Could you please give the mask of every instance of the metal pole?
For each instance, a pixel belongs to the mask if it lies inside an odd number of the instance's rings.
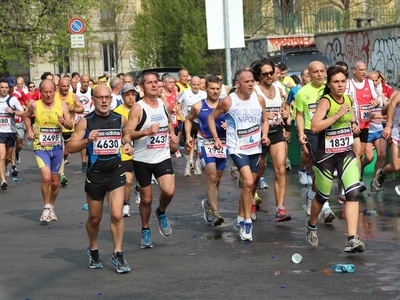
[[[80,51],[78,50],[77,52],[78,56],[77,54],[78,58],[78,71],[79,75],[81,75],[80,66]]]
[[[228,4],[228,0],[223,0],[224,16],[223,14],[224,24],[224,34],[225,48],[226,68],[227,80],[227,84],[231,86],[232,84],[232,76],[231,61],[230,40],[229,19]]]

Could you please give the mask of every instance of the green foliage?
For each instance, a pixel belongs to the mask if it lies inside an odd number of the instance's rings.
[[[79,2],[75,0],[24,0],[12,1],[2,0],[0,3],[1,7],[0,12],[0,19],[3,20],[0,24],[0,73],[4,74],[11,73],[18,73],[22,67],[29,67],[29,59],[35,56],[39,56],[43,59],[51,62],[55,62],[61,59],[57,53],[56,49],[68,49],[70,46],[70,34],[68,30],[68,22],[73,16],[78,16],[85,20],[88,26],[89,18],[89,10],[96,2],[93,0],[87,0]]]
[[[206,23],[205,0],[199,0],[185,1],[177,0],[142,0],[140,12],[136,13],[134,17],[134,23],[130,31],[131,35],[130,40],[134,51],[137,57],[137,64],[138,68],[179,66],[188,69],[191,74],[204,74],[221,70],[218,56],[219,51],[209,51],[207,48],[207,32]]]

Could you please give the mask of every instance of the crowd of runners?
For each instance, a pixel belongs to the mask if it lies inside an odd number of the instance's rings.
[[[166,211],[175,194],[175,178],[171,156],[185,160],[184,176],[206,176],[205,198],[202,202],[205,222],[218,226],[225,222],[218,205],[218,191],[228,158],[232,160],[231,176],[235,178],[241,190],[238,201],[238,213],[232,225],[242,241],[253,241],[252,228],[262,201],[256,190],[273,187],[275,198],[275,222],[291,221],[291,217],[285,207],[287,179],[287,172],[292,169],[287,150],[293,142],[301,145],[301,165],[298,171],[300,185],[310,186],[305,194],[306,240],[312,246],[318,246],[317,221],[332,223],[336,217],[328,205],[334,177],[338,177],[339,189],[338,200],[345,204],[345,216],[347,227],[347,242],[344,251],[350,253],[363,252],[366,248],[357,235],[359,205],[358,194],[368,188],[363,182],[364,168],[374,160],[374,148],[377,156],[374,168],[374,178],[369,185],[372,192],[379,191],[387,175],[399,170],[400,124],[399,96],[385,81],[384,73],[377,71],[367,71],[365,63],[360,61],[351,66],[352,78],[349,78],[349,67],[344,61],[326,69],[323,63],[314,61],[298,75],[287,76],[288,68],[283,64],[275,65],[270,59],[261,59],[235,73],[233,86],[224,85],[221,74],[191,77],[183,68],[176,79],[172,74],[144,73],[136,81],[129,75],[122,74],[110,79],[105,74],[95,82],[87,75],[58,76],[47,72],[43,74],[38,89],[32,81],[25,86],[23,78],[10,77],[0,80],[0,175],[2,191],[8,189],[7,177],[19,175],[17,167],[21,160],[20,153],[24,142],[33,149],[42,180],[41,185],[44,206],[39,221],[48,223],[56,220],[55,203],[60,187],[68,187],[68,178],[64,168],[71,153],[81,153],[81,172],[86,173],[85,190],[88,207],[87,233],[89,238],[89,267],[94,269],[103,267],[98,248],[97,239],[103,212],[104,199],[107,199],[111,218],[110,227],[114,245],[112,260],[118,273],[130,272],[130,268],[123,254],[124,217],[130,217],[132,193],[139,210],[142,224],[140,248],[153,248],[149,223],[153,210],[161,236],[168,236],[172,234]],[[152,209],[152,183],[156,183],[160,191],[158,208]],[[273,182],[267,183],[264,174],[268,156],[272,164]],[[392,162],[385,166],[386,144],[390,140]],[[396,186],[396,191],[400,196],[400,188]]]

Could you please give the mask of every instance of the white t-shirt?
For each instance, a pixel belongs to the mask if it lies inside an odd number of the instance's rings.
[[[192,106],[193,105],[199,101],[203,99],[206,99],[207,95],[208,94],[204,91],[199,90],[199,92],[195,94],[193,93],[191,89],[189,90],[185,90],[181,93],[180,93],[178,97],[178,102],[183,105],[182,106],[182,112],[185,118],[186,118]],[[193,121],[198,122],[197,118]]]
[[[7,94],[7,96],[3,98],[2,96],[0,99],[0,132],[3,133],[12,133],[16,132],[15,122],[14,115],[7,112],[6,108],[9,107],[13,109],[13,110],[22,111],[24,110],[20,103],[16,97],[11,97],[9,101],[9,105],[7,104],[7,100],[9,97]]]

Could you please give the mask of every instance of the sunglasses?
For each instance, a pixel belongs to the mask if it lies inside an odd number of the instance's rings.
[[[269,72],[266,72],[259,74],[265,77],[274,75],[275,72],[273,71]]]

